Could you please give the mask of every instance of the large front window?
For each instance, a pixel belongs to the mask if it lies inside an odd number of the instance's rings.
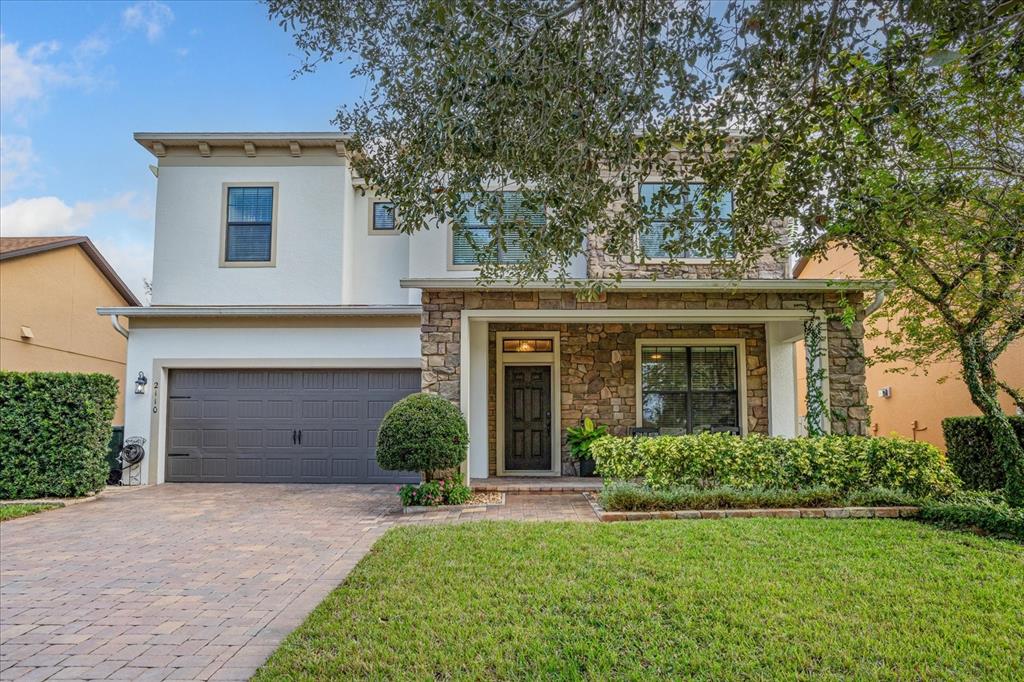
[[[702,346],[658,345],[654,342],[641,347],[641,377],[642,427],[660,429],[662,434],[684,434],[711,431],[740,433],[740,402],[738,372],[738,348],[734,346]]]
[[[703,189],[703,184],[693,183],[681,187],[666,183],[642,183],[639,188],[639,200],[653,216],[650,226],[641,233],[639,238],[641,251],[646,259],[667,259],[671,257],[695,259],[712,258],[712,251],[707,246],[707,241],[714,238],[728,238],[730,231],[728,220],[731,215],[733,205],[731,193],[727,192],[718,201],[711,214],[718,221],[713,235],[708,233],[706,216],[698,203]],[[704,245],[692,245],[686,248],[671,250],[671,242],[679,240],[679,223],[675,216],[687,210],[691,213],[686,225],[691,234],[698,234]]]
[[[497,251],[497,263],[504,264],[523,262],[526,255],[521,243],[519,231],[542,228],[545,223],[544,210],[527,207],[520,192],[505,191],[495,193],[501,197],[496,207],[470,206],[457,226],[453,226],[452,243],[452,265],[479,265],[479,249],[487,246],[493,240],[492,228],[500,222],[502,242]]]

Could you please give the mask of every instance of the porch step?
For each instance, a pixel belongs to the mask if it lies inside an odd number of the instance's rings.
[[[485,479],[471,479],[471,486],[473,490],[483,492],[495,492],[539,494],[550,494],[598,491],[602,489],[602,480],[598,478],[564,477],[490,477]]]

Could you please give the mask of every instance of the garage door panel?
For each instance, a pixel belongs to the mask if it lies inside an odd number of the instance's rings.
[[[419,370],[371,369],[303,370],[171,370],[168,439],[169,451],[184,456],[168,457],[166,474],[168,481],[313,482],[411,482],[419,479],[416,473],[383,471],[375,460],[377,424],[389,408],[401,398],[420,389]]]

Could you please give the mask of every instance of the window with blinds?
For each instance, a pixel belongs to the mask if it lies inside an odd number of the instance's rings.
[[[269,262],[272,258],[272,243],[274,187],[251,187],[227,187],[227,204],[225,262]]]
[[[394,204],[390,202],[374,201],[372,208],[372,229],[375,231],[392,231],[396,230],[395,211]]]
[[[520,232],[541,228],[545,223],[544,210],[528,208],[523,203],[523,195],[518,192],[505,191],[496,193],[502,195],[499,207],[499,215],[485,215],[480,207],[472,206],[467,210],[458,225],[453,226],[452,243],[452,265],[478,265],[477,249],[489,245],[493,237],[491,228],[500,223],[504,245],[498,251],[497,262],[504,264],[522,262],[526,255],[521,243]]]
[[[641,399],[643,428],[659,428],[662,434],[684,434],[708,431],[725,431],[740,433],[740,427],[737,350],[736,346],[715,346],[643,345],[641,349]]]
[[[700,197],[703,185],[696,183],[691,183],[684,189],[665,183],[641,183],[639,187],[640,202],[655,214],[650,226],[644,229],[639,236],[640,247],[645,257],[651,259],[663,259],[671,257],[665,243],[676,238],[677,225],[672,224],[673,217],[685,210],[688,205],[694,205],[694,213],[688,224],[702,230],[707,222],[698,215],[696,204]],[[730,229],[727,221],[732,212],[733,201],[731,193],[726,193],[717,203],[718,216],[727,222],[718,226],[718,232],[724,236],[728,236]],[[698,249],[687,249],[675,255],[682,258],[710,258],[711,254]]]

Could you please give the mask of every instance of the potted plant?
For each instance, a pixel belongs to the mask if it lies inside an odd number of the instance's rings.
[[[567,427],[566,432],[566,439],[572,459],[577,462],[577,470],[580,476],[591,477],[595,475],[595,463],[590,453],[590,446],[593,441],[607,434],[607,427],[603,425],[596,425],[591,418],[586,417],[580,427]]]

